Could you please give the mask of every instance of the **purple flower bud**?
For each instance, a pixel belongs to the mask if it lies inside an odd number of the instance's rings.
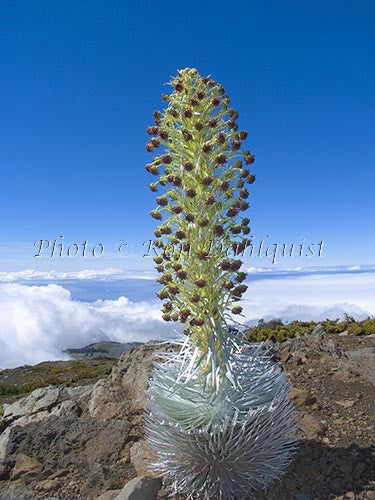
[[[209,255],[209,252],[207,251],[201,251],[198,253],[198,257],[202,260],[206,260]]]
[[[186,190],[186,195],[191,198],[193,198],[197,195],[196,191],[192,188]]]
[[[159,128],[155,126],[149,126],[146,130],[149,135],[157,135],[159,131]]]
[[[153,117],[154,115],[154,119],[157,126],[158,125],[161,123],[161,112],[159,111],[155,111]]]
[[[162,220],[162,214],[161,216],[160,212],[156,211],[151,211],[150,213],[151,217],[152,217],[157,220]]]
[[[185,232],[181,230],[177,230],[176,233],[176,235],[178,239],[182,239],[186,238],[186,234]]]
[[[160,230],[162,233],[163,234],[167,234],[165,235],[171,234],[172,231],[170,227],[168,226],[162,226],[161,225]]]
[[[162,156],[161,159],[164,164],[170,164],[172,161],[172,157],[168,154],[166,154]]]
[[[176,205],[172,207],[171,210],[173,213],[178,214],[182,212],[183,210],[181,206],[177,205]]]
[[[232,261],[231,265],[231,269],[232,271],[236,271],[239,270],[242,264],[241,260],[234,260],[236,261]]]
[[[251,154],[244,157],[244,159],[246,164],[249,165],[253,163],[254,163],[255,159],[255,156]]]
[[[160,130],[159,133],[160,138],[163,140],[164,140],[168,139],[168,135],[169,135],[167,131],[165,130]]]
[[[186,163],[185,161],[183,165],[185,170],[190,171],[194,169],[194,164],[188,161]]]
[[[222,144],[221,145],[225,143],[226,139],[224,134],[223,133],[219,133],[221,134],[218,134],[217,139],[216,139],[218,144]]]
[[[220,99],[216,97],[212,99],[211,103],[213,107],[215,107],[219,106],[220,102]]]
[[[192,135],[189,131],[185,130],[183,130],[182,133],[185,140],[188,141],[192,140],[193,136]]]
[[[220,267],[221,269],[225,271],[230,270],[231,270],[231,261],[227,260],[225,260],[221,262]]]
[[[214,228],[214,232],[215,236],[221,237],[224,233],[224,229],[222,225],[215,225]]]
[[[238,209],[234,207],[233,207],[228,210],[226,215],[229,217],[234,217],[238,215]]]
[[[204,177],[201,181],[202,184],[206,186],[208,186],[213,182],[213,178],[210,176],[206,176],[208,177]]]
[[[244,272],[238,272],[236,277],[236,281],[239,282],[241,282],[245,280],[247,276],[248,275]]]
[[[169,292],[173,295],[175,295],[179,294],[180,291],[178,287],[173,285],[168,287]]]
[[[233,120],[229,120],[227,123],[228,127],[232,130],[236,131],[238,128],[238,126]]]
[[[173,181],[172,181],[175,186],[177,187],[181,187],[182,183],[182,181],[180,177],[179,176],[175,176],[174,178],[173,176]]]
[[[220,190],[224,192],[228,190],[230,186],[230,183],[227,181],[223,181],[225,182],[222,182],[219,188]]]
[[[203,126],[202,123],[198,122],[194,125],[194,126],[197,131],[198,131],[202,130]]]
[[[176,93],[177,92],[182,92],[184,89],[183,83],[180,81],[178,81],[175,86]]]
[[[216,159],[216,163],[220,165],[222,165],[226,163],[227,161],[227,156],[225,154],[221,153],[218,155],[217,155]]]
[[[223,286],[224,286],[225,289],[230,290],[234,287],[234,284],[230,281],[226,281]]]
[[[209,220],[207,218],[203,218],[199,220],[198,225],[201,227],[205,227],[209,224]]]
[[[161,197],[157,197],[156,200],[157,204],[161,206],[167,206],[168,204],[168,200],[163,196],[159,196]]]
[[[154,148],[154,147],[151,143],[147,143],[149,144],[146,144],[145,149],[146,147],[146,151],[151,152],[153,152]]]
[[[190,321],[190,325],[193,326],[203,326],[204,324],[204,320],[201,318],[195,318]]]
[[[189,118],[191,118],[193,115],[193,113],[191,109],[190,108],[186,108],[183,113],[184,115],[184,117]]]
[[[252,174],[251,174],[246,178],[246,182],[250,184],[253,184],[255,181],[256,177]]]
[[[238,286],[233,290],[233,295],[238,296],[239,296],[246,292],[246,291],[248,287],[245,285],[242,284]]]
[[[194,283],[197,287],[202,288],[203,288],[207,285],[207,281],[202,278],[200,278],[196,280],[195,279]]]
[[[232,309],[232,313],[235,314],[241,314],[242,310],[243,310],[242,307],[238,306],[234,306]]]

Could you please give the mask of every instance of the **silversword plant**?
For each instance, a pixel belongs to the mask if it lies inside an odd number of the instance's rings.
[[[249,243],[249,218],[244,215],[249,207],[249,187],[256,179],[250,168],[256,157],[242,145],[248,134],[237,126],[238,112],[231,107],[230,100],[223,87],[209,77],[201,77],[196,69],[185,68],[171,80],[172,92],[161,97],[167,104],[165,111],[154,111],[155,124],[147,128],[150,139],[145,149],[155,155],[145,168],[156,178],[150,185],[150,190],[157,193],[157,207],[149,214],[161,224],[155,229],[156,245],[161,251],[154,259],[162,287],[157,295],[163,301],[162,312],[164,321],[178,321],[185,325],[185,336],[177,352],[164,355],[161,363],[156,364],[149,390],[149,401],[146,418],[146,434],[158,457],[156,469],[170,478],[176,492],[183,492],[192,498],[223,499],[241,498],[281,476],[293,454],[295,422],[293,408],[288,398],[289,387],[282,369],[268,357],[261,347],[248,346],[241,335],[228,326],[234,315],[241,315],[242,309],[238,303],[246,290],[246,273],[241,270],[242,262],[238,257]]]

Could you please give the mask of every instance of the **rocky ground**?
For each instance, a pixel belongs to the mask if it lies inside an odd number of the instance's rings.
[[[146,344],[124,353],[107,378],[75,388],[61,385],[37,389],[25,398],[4,406],[4,414],[0,423],[0,500],[62,499],[67,500],[123,500],[134,498],[149,500],[155,497],[167,499],[168,489],[155,479],[140,478],[129,481],[137,476],[149,475],[148,464],[153,459],[143,439],[142,415],[148,378],[156,351],[160,346]],[[327,336],[319,325],[313,334],[270,345],[272,355],[281,362],[292,385],[291,395],[298,412],[300,440],[298,452],[282,482],[273,485],[265,492],[258,492],[255,499],[286,500],[375,499],[375,340],[373,336],[355,337],[344,334]]]

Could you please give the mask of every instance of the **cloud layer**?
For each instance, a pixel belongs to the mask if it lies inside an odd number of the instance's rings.
[[[159,308],[160,304],[156,302],[132,302],[124,296],[114,300],[101,300],[91,303],[72,300],[71,293],[61,286],[53,284],[46,286],[30,286],[15,284],[5,284],[0,286],[0,367],[4,368],[27,364],[33,364],[46,360],[64,359],[63,350],[72,347],[80,347],[99,340],[109,340],[125,342],[138,341],[146,341],[152,339],[169,338],[175,335],[176,325],[167,324],[161,320]]]
[[[74,300],[69,291],[60,285],[52,284],[41,286],[33,286],[15,283],[2,283],[0,288],[0,367],[2,368],[64,358],[61,351],[70,347],[80,347],[102,339],[126,342],[175,337],[177,328],[175,324],[164,323],[161,319],[159,301],[132,301],[125,297],[120,297],[115,300],[98,300],[94,302],[85,302]],[[261,318],[279,317],[285,320],[322,320],[328,317],[333,318],[340,317],[346,312],[360,318],[375,314],[375,272],[336,274],[288,275],[276,278],[269,274],[264,279],[250,280],[249,289],[244,298],[243,305],[245,318],[241,321],[251,322]],[[81,279],[91,279],[89,271],[81,271]]]

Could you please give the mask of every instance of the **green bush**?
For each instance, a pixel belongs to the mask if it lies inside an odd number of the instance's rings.
[[[326,320],[319,323],[311,321],[310,322],[296,321],[284,324],[280,319],[274,319],[267,322],[261,319],[256,326],[249,328],[246,332],[247,339],[252,342],[261,342],[269,339],[273,341],[282,342],[297,335],[311,334],[315,327],[320,323],[328,334],[338,334],[346,330],[349,334],[356,335],[366,335],[375,334],[375,319],[369,318],[363,321],[357,321],[346,313],[343,320],[338,319],[332,320]]]
[[[362,327],[364,331],[364,334],[369,335],[375,334],[375,319],[372,319],[368,318],[368,319],[362,322]]]

